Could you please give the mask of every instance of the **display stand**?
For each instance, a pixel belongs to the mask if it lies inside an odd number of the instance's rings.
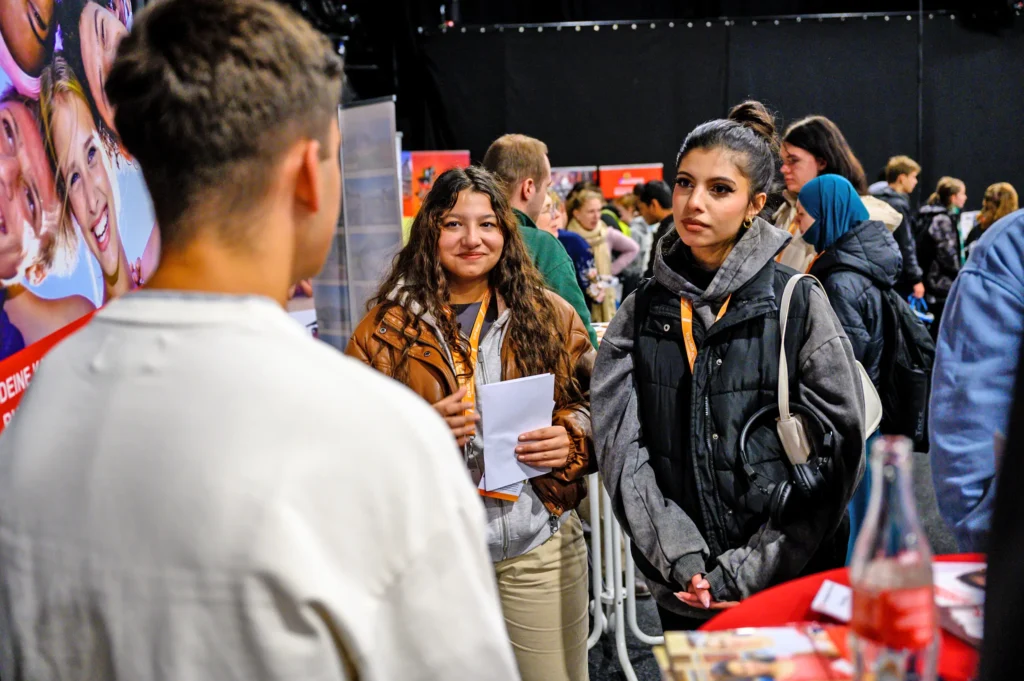
[[[395,97],[355,103],[339,111],[339,120],[342,134],[341,163],[343,186],[342,209],[338,225],[325,266],[313,282],[319,337],[344,352],[352,331],[365,314],[367,301],[372,296],[402,244],[401,217],[401,198],[395,115]]]
[[[634,563],[630,550],[630,540],[623,533],[613,513],[611,497],[600,482],[597,474],[591,474],[588,481],[591,516],[591,577],[594,596],[590,604],[590,610],[593,617],[593,627],[588,640],[588,650],[593,648],[605,633],[614,633],[617,655],[623,673],[628,681],[639,681],[629,659],[626,643],[626,625],[630,628],[636,638],[647,645],[663,645],[664,639],[660,636],[650,636],[640,629],[637,622]],[[622,559],[623,548],[625,553],[625,566]]]

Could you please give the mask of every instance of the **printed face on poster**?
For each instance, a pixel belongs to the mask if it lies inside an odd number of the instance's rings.
[[[112,299],[140,286],[157,266],[159,241],[149,197],[140,170],[123,148],[103,86],[119,44],[132,24],[131,0],[0,0],[0,215],[0,359],[13,355]]]

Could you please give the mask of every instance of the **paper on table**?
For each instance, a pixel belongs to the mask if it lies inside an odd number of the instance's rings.
[[[520,463],[516,457],[515,449],[519,444],[518,436],[527,432],[551,426],[554,407],[554,376],[549,373],[524,378],[477,386],[477,396],[481,419],[480,428],[483,438],[485,481],[485,491],[491,491],[549,472],[551,468],[537,468]]]
[[[932,564],[936,601],[939,606],[959,606],[980,605],[984,604],[985,592],[981,585],[984,584],[986,564],[981,562],[944,562]]]
[[[830,616],[841,622],[848,623],[852,618],[852,589],[848,587],[826,579],[822,584],[811,605],[813,611]]]

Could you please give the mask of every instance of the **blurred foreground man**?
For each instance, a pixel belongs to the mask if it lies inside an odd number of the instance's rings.
[[[106,85],[125,147],[141,166],[152,196],[163,246],[160,265],[145,290],[116,300],[44,360],[12,423],[0,438],[0,677],[5,681],[85,680],[517,679],[485,544],[483,511],[445,423],[413,393],[311,338],[282,310],[292,286],[321,269],[335,228],[341,193],[337,113],[343,68],[327,40],[289,10],[266,0],[163,0],[147,7],[120,48]]]

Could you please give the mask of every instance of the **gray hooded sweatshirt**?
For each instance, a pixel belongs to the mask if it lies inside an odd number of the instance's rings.
[[[591,396],[595,446],[600,471],[615,508],[637,548],[665,579],[684,586],[697,574],[705,574],[715,600],[742,599],[774,583],[797,576],[836,521],[810,516],[781,529],[768,522],[757,530],[745,544],[713,557],[693,520],[676,503],[666,498],[659,489],[642,436],[634,374],[634,295],[626,299],[604,335],[595,365]],[[816,286],[810,290],[804,340],[797,354],[801,379],[791,397],[819,413],[835,430],[837,452],[843,457],[848,477],[841,486],[845,498],[834,500],[839,519],[863,470],[863,400],[852,348],[825,295]],[[654,275],[658,283],[673,293],[691,300],[704,329],[710,329],[724,300],[758,274],[787,245],[790,235],[757,218],[726,258],[705,292],[669,267],[664,257],[674,249],[686,248],[673,233],[659,243],[655,255]],[[662,607],[691,617],[706,617],[715,613],[686,606],[664,587],[651,582],[652,590]]]

